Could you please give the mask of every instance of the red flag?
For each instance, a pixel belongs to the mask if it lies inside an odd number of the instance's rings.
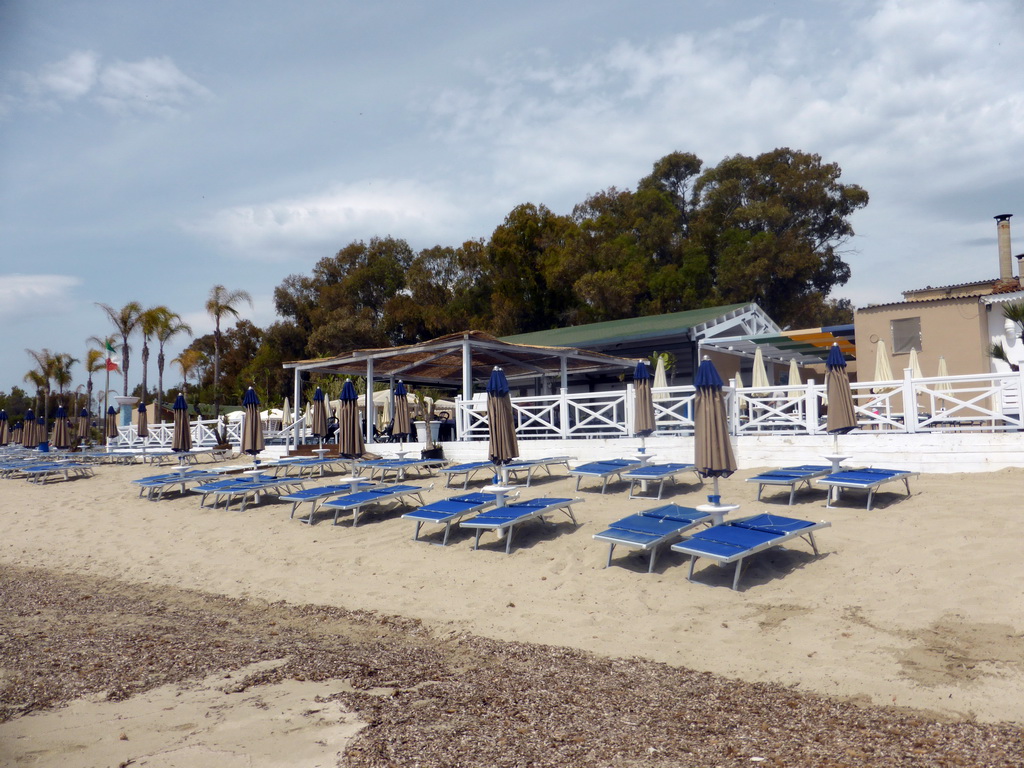
[[[106,358],[106,371],[119,371],[118,362],[117,358]]]

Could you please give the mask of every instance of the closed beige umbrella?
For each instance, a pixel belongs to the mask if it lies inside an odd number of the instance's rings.
[[[837,344],[833,344],[826,361],[826,390],[828,398],[828,410],[826,424],[826,431],[834,436],[834,452],[838,455],[838,435],[851,431],[857,426],[851,388],[846,368],[847,364]]]
[[[771,386],[767,374],[762,351],[759,345],[755,350],[752,371],[752,381],[751,386],[761,390],[765,390]]]
[[[634,382],[634,433],[641,437],[641,452],[645,451],[645,438],[656,430],[655,415],[651,387],[651,377],[650,372],[646,365],[645,361],[641,360],[636,365],[633,376]]]
[[[788,383],[790,387],[798,387],[803,384],[798,364],[795,358],[790,360],[788,376]],[[804,395],[804,391],[799,389],[790,389],[787,396],[791,399],[798,399]]]
[[[319,439],[319,443],[321,448],[323,447],[323,442],[328,433],[328,425],[327,412],[324,394],[321,388],[318,386],[315,391],[313,399],[311,430],[312,434]]]
[[[90,418],[88,409],[83,407],[78,416],[76,429],[77,435],[77,440],[84,443],[89,441],[90,431]]]
[[[21,439],[22,446],[28,448],[37,446],[34,441],[35,435],[35,416],[32,409],[27,409],[23,421],[23,425]]]
[[[0,409],[0,446],[7,446],[10,440],[9,419],[5,410]]]
[[[654,377],[652,384],[652,389],[657,390],[663,390],[668,387],[665,357],[664,354],[658,356],[657,363],[655,368]],[[671,395],[667,392],[663,391],[657,391],[652,394],[653,400],[657,401],[670,399]]]
[[[487,386],[487,410],[489,441],[488,458],[497,468],[502,467],[519,456],[514,420],[509,388],[506,376],[501,368],[494,367]],[[507,471],[502,472],[502,481],[507,482]]]
[[[254,456],[264,450],[264,441],[262,421],[259,408],[260,401],[254,389],[250,386],[243,397],[242,404],[245,414],[243,429],[241,449],[243,452]]]
[[[893,381],[894,379],[890,359],[885,341],[880,338],[876,345],[876,354],[874,379],[876,382],[881,381]]]
[[[113,406],[108,406],[105,422],[105,434],[108,440],[117,438],[119,436],[119,432],[117,422],[117,412]]]
[[[184,453],[192,451],[191,427],[188,412],[188,406],[183,393],[178,393],[172,409],[174,416],[173,421],[172,452]]]
[[[698,368],[694,381],[696,392],[694,400],[695,450],[695,469],[700,476],[714,478],[714,497],[710,500],[716,504],[720,503],[718,481],[719,477],[728,477],[738,468],[731,443],[724,399],[722,391],[723,383],[714,365],[709,358],[705,357]]]
[[[143,439],[148,438],[149,434],[148,425],[148,413],[144,401],[140,400],[137,411],[137,433],[139,438]]]
[[[66,410],[63,405],[59,405],[55,415],[52,444],[54,448],[63,450],[69,448],[71,443],[70,436],[69,423]]]
[[[411,423],[408,400],[408,393],[404,383],[400,380],[396,385],[393,392],[395,408],[392,429],[392,435],[400,438],[407,438],[411,432]],[[423,437],[425,441],[429,443],[428,436]],[[430,426],[428,421],[427,429],[429,432]]]
[[[363,435],[360,425],[358,405],[358,395],[351,380],[346,379],[340,395],[338,442],[340,455],[347,458],[360,458],[365,451],[365,447]]]

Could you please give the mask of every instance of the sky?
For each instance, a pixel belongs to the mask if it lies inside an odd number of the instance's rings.
[[[391,235],[418,249],[488,237],[514,207],[529,201],[565,215],[589,195],[610,187],[633,189],[658,159],[673,151],[694,152],[709,167],[734,154],[755,155],[781,146],[816,154],[842,167],[842,182],[864,186],[872,201],[851,218],[856,235],[843,247],[853,278],[833,293],[859,306],[901,300],[900,291],[997,277],[996,214],[1017,213],[1014,254],[1024,251],[1024,4],[1016,0],[699,0],[462,2],[438,0],[268,2],[264,0],[148,2],[133,0],[0,0],[0,391],[21,385],[34,360],[24,350],[45,348],[84,359],[88,338],[113,332],[98,303],[164,305],[184,317],[198,336],[213,330],[203,307],[213,284],[249,291],[255,301],[241,314],[262,327],[275,321],[272,292],[288,274],[308,274],[316,261],[355,241]],[[142,379],[136,340],[128,384]],[[168,346],[168,360],[189,342],[185,338]],[[164,382],[174,384],[180,375],[169,366]]]

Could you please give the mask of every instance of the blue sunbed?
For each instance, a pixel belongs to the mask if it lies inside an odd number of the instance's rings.
[[[310,513],[304,518],[300,518],[301,522],[312,524],[313,518],[320,505],[328,498],[371,488],[375,486],[377,482],[367,479],[347,483],[306,488],[290,492],[279,497],[281,500],[293,502],[289,518],[293,518],[298,506],[303,503],[311,503]]]
[[[445,467],[440,470],[441,474],[446,475],[445,487],[452,488],[452,482],[455,477],[460,475],[464,476],[463,489],[467,487],[471,479],[481,472],[489,475],[493,475],[495,471],[495,465],[489,461],[475,461],[462,463]]]
[[[149,500],[160,500],[165,492],[176,487],[180,488],[180,492],[184,493],[188,485],[218,478],[220,474],[205,470],[193,469],[184,471],[179,471],[149,476],[131,481],[140,487],[139,495],[140,499],[145,491]]]
[[[419,541],[419,536],[422,525],[426,523],[445,525],[441,546],[447,545],[452,524],[457,522],[468,515],[478,513],[496,504],[497,496],[491,493],[470,493],[432,502],[403,515],[403,518],[407,518],[417,521],[413,539]]]
[[[58,461],[47,464],[37,465],[25,468],[22,471],[30,482],[37,483],[44,483],[52,479],[56,479],[61,477],[65,480],[72,476],[79,477],[90,477],[94,475],[94,471],[91,465],[80,462]]]
[[[571,506],[579,499],[561,498],[546,498],[542,497],[508,504],[488,510],[470,519],[460,523],[460,527],[475,529],[474,549],[478,549],[481,532],[485,530],[495,530],[506,536],[506,555],[510,550],[515,526],[528,521],[538,519],[544,520],[546,515],[558,510],[563,511],[575,525],[577,523]]]
[[[920,473],[899,470],[876,468],[863,468],[857,469],[844,470],[816,479],[818,483],[829,486],[829,495],[825,506],[832,508],[832,497],[834,488],[837,500],[842,491],[851,489],[867,491],[867,497],[866,510],[871,510],[875,492],[880,486],[890,482],[903,482],[908,496],[910,496],[909,479],[918,476]]]
[[[610,478],[616,476],[621,479],[623,473],[636,469],[644,465],[641,461],[626,459],[609,459],[600,461],[585,463],[569,470],[569,476],[577,476],[576,490],[579,490],[580,482],[583,477],[594,477],[602,480],[602,493],[604,493]]]
[[[757,499],[761,499],[762,492],[765,486],[789,486],[789,505],[793,504],[796,491],[801,484],[811,488],[811,481],[829,474],[832,466],[824,465],[801,465],[785,468],[767,470],[755,476],[746,479],[746,482],[755,482],[759,484],[758,488]]]
[[[205,506],[206,499],[211,496],[214,500],[212,506],[216,507],[222,498],[225,502],[225,509],[229,508],[232,500],[236,498],[240,499],[240,511],[245,511],[247,500],[251,497],[255,501],[268,492],[274,490],[289,489],[297,487],[302,488],[305,481],[301,478],[279,478],[261,474],[241,477],[234,477],[202,484],[190,490],[201,495],[201,507]]]
[[[343,511],[351,511],[353,515],[353,528],[358,524],[359,516],[365,507],[375,506],[392,502],[397,503],[404,503],[408,497],[415,497],[420,505],[423,505],[422,493],[431,489],[432,485],[425,488],[412,485],[390,485],[351,493],[335,498],[323,503],[320,508],[334,509],[333,525],[337,525],[338,515]]]
[[[366,467],[372,479],[379,474],[379,478],[384,481],[390,473],[394,474],[396,483],[403,481],[409,472],[426,470],[428,474],[432,474],[434,469],[442,468],[447,462],[443,459],[402,459],[393,458],[389,459],[381,459],[359,462],[358,467],[359,471]]]
[[[674,482],[677,475],[687,471],[693,471],[700,481],[700,476],[696,472],[694,464],[672,463],[664,464],[649,464],[641,466],[623,473],[621,478],[631,480],[630,494],[628,498],[652,498],[646,495],[638,495],[636,491],[638,482],[642,494],[649,485],[657,484],[658,490],[656,499],[661,500],[664,487],[666,482]]]
[[[672,545],[671,549],[691,556],[688,579],[692,580],[694,565],[699,557],[709,558],[720,565],[736,562],[732,588],[737,590],[743,562],[746,558],[761,551],[778,546],[793,538],[800,537],[808,541],[815,555],[819,554],[812,532],[832,525],[828,522],[814,522],[767,514],[762,514],[753,517],[718,525],[696,533],[680,542]]]
[[[653,572],[659,548],[678,539],[683,533],[700,524],[711,521],[711,515],[692,508],[669,504],[626,517],[611,524],[608,529],[594,535],[595,539],[609,543],[608,557],[606,567],[610,566],[615,546],[621,545],[644,551],[650,551],[650,560],[648,572]]]

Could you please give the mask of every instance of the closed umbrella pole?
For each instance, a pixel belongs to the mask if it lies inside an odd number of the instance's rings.
[[[108,408],[105,419],[105,434],[108,440],[109,441],[118,438],[117,412],[113,405],[107,407]]]
[[[340,394],[339,423],[338,436],[339,454],[347,458],[359,459],[365,451],[365,445],[359,419],[358,394],[351,380],[347,378]]]
[[[713,363],[706,355],[699,366],[694,381],[696,392],[694,400],[695,448],[695,469],[701,476],[713,479],[714,487],[713,503],[720,503],[718,480],[722,477],[728,477],[738,468],[731,443],[723,393],[723,382]]]
[[[186,453],[192,451],[191,426],[189,420],[187,401],[182,393],[178,393],[172,408],[173,416],[172,451],[178,453]]]
[[[506,376],[501,368],[494,367],[487,386],[487,408],[489,443],[489,459],[495,466],[496,472],[500,470],[502,482],[507,483],[508,476],[506,464],[519,456],[510,391]]]
[[[254,388],[250,386],[243,397],[242,404],[244,412],[244,422],[242,438],[242,451],[254,457],[264,449],[264,440],[262,424],[259,407],[260,402]]]
[[[833,343],[826,361],[826,391],[828,398],[828,410],[826,422],[826,431],[834,436],[833,448],[834,454],[838,455],[838,435],[846,433],[857,427],[851,388],[846,368],[847,364],[837,344]]]
[[[83,406],[79,414],[77,422],[77,435],[76,440],[82,443],[86,443],[89,441],[90,421],[89,410]]]
[[[803,393],[800,389],[793,389],[793,387],[800,387],[803,382],[796,359],[791,359],[789,364],[788,383],[791,388],[788,392],[788,396],[792,401],[802,397]]]
[[[670,399],[670,393],[663,391],[668,386],[665,356],[659,354],[656,365],[652,385],[652,390],[660,390],[652,393],[652,399],[656,401]]]
[[[69,425],[66,408],[62,404],[56,409],[52,443],[54,448],[62,450],[68,449],[71,443]]]
[[[396,385],[393,392],[395,407],[392,434],[400,438],[407,438],[411,433],[411,420],[408,401],[408,391],[403,381],[399,380]],[[426,421],[426,427],[429,432],[430,427],[430,423]],[[429,434],[424,438],[429,444]]]
[[[318,386],[315,391],[313,399],[312,410],[312,421],[311,428],[312,434],[318,438],[320,448],[323,449],[323,442],[328,433],[327,414],[324,394],[321,388]]]
[[[35,432],[35,415],[32,409],[30,408],[26,410],[22,426],[21,442],[22,446],[28,448],[33,446],[33,440]]]
[[[144,401],[140,400],[137,409],[137,433],[139,438],[145,442],[149,435],[148,424],[148,413]]]
[[[651,383],[652,378],[649,370],[644,360],[639,360],[633,372],[634,383],[634,431],[641,439],[641,454],[646,450],[645,441],[646,437],[655,431],[656,426]]]
[[[0,409],[0,446],[4,446],[8,445],[10,438],[9,419],[5,410]]]

